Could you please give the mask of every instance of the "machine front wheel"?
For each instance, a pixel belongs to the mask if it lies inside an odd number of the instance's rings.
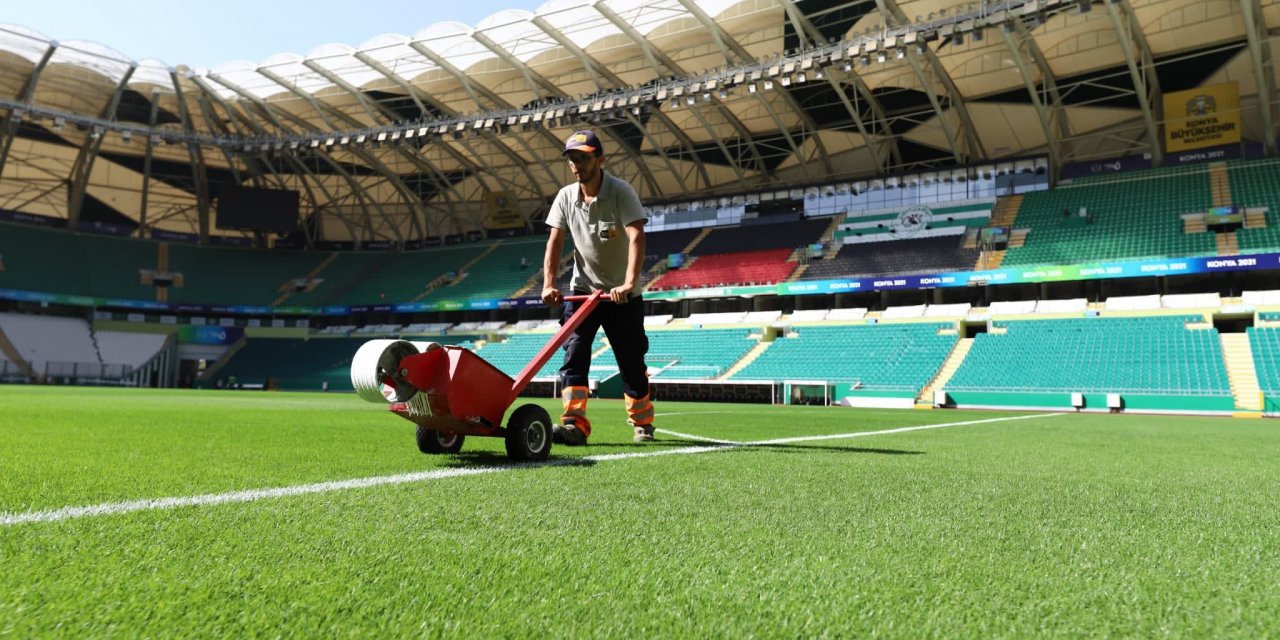
[[[549,457],[552,441],[552,422],[546,410],[536,404],[526,404],[517,408],[511,416],[508,424],[505,442],[509,458],[514,462],[543,461]]]
[[[418,446],[421,452],[427,454],[455,454],[460,451],[464,442],[464,436],[460,434],[431,429],[418,425],[416,436]]]

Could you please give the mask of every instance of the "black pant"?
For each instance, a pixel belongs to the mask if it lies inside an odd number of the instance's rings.
[[[588,386],[588,375],[590,367],[593,343],[598,330],[603,327],[619,368],[625,393],[633,398],[642,398],[649,394],[647,368],[644,357],[648,350],[649,343],[644,328],[643,299],[639,296],[633,296],[628,303],[616,304],[604,298],[567,340],[564,347],[565,353],[564,363],[560,370],[560,380],[563,387],[578,386]],[[565,302],[560,323],[564,325],[577,307],[575,302]]]

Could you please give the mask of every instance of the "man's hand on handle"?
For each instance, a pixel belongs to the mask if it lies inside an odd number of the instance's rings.
[[[562,304],[564,298],[562,293],[558,288],[552,287],[544,287],[542,291],[542,299],[544,303],[549,306],[556,306]]]
[[[615,303],[622,304],[628,302],[630,295],[634,289],[634,284],[625,283],[622,285],[614,288],[609,291],[610,300]]]

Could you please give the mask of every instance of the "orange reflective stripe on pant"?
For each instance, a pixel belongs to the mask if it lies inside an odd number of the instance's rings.
[[[654,417],[654,408],[647,395],[643,398],[636,399],[624,394],[624,398],[628,417],[628,422],[635,426],[648,426],[652,424]]]
[[[567,424],[571,421],[576,426],[586,435],[590,435],[591,430],[590,423],[586,415],[586,411],[589,394],[589,389],[584,386],[565,387],[562,391],[562,403],[563,409],[562,424]]]

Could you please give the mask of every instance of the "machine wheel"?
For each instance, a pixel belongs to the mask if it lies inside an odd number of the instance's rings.
[[[548,459],[552,442],[552,422],[546,410],[536,404],[526,404],[517,408],[510,417],[505,440],[507,452],[510,459],[515,462],[542,461]]]
[[[418,425],[416,435],[418,447],[423,454],[456,454],[461,450],[465,437],[460,434],[431,429]]]

